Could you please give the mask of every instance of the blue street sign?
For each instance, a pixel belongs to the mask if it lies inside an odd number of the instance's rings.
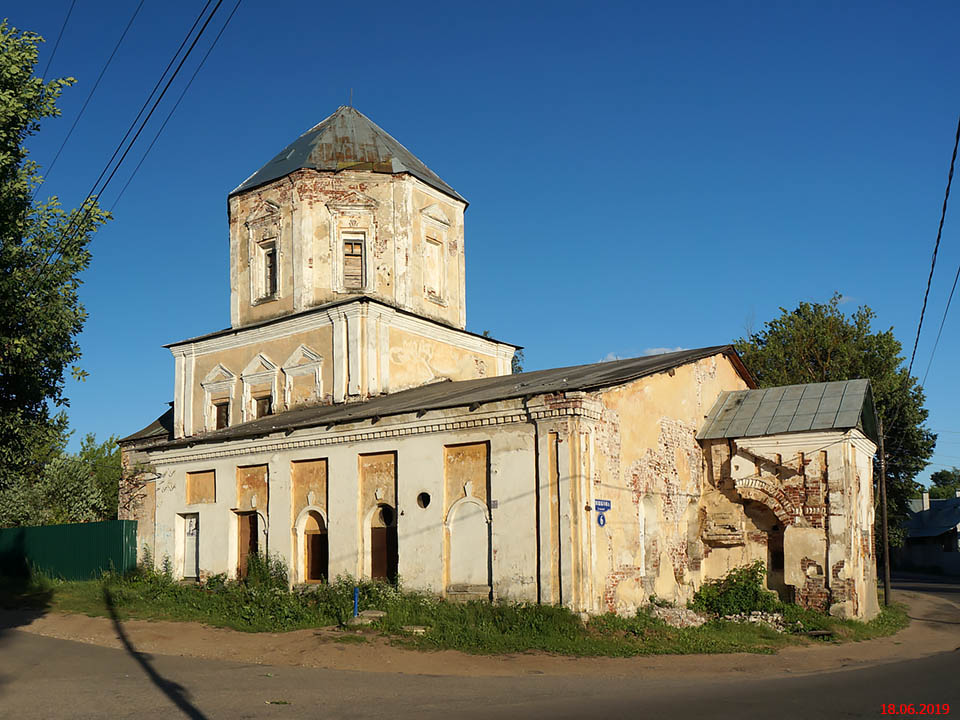
[[[597,512],[602,513],[609,511],[612,507],[611,501],[606,500],[597,499],[594,504],[594,508]]]

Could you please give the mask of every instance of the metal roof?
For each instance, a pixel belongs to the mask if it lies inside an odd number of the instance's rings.
[[[331,115],[302,135],[230,193],[231,196],[285,176],[297,170],[305,168],[336,172],[349,169],[395,174],[408,173],[440,191],[463,202],[468,202],[400,143],[372,121],[353,107],[341,106]]]
[[[908,537],[912,538],[931,537],[936,537],[952,530],[960,527],[960,498],[955,497],[944,499],[931,499],[929,509],[911,514],[908,521]]]
[[[139,441],[146,440],[165,439],[169,440],[173,435],[173,425],[174,413],[173,404],[171,401],[170,407],[167,411],[151,424],[139,431],[117,441],[121,443],[131,441]]]
[[[749,437],[808,431],[858,428],[876,442],[878,438],[875,413],[869,381],[865,379],[784,386],[722,393],[711,410],[697,438],[704,439]]]
[[[316,426],[348,423],[372,418],[481,404],[516,398],[576,390],[592,390],[624,383],[721,353],[728,355],[744,376],[749,377],[732,346],[724,345],[629,359],[471,380],[439,382],[405,391],[384,395],[362,402],[304,407],[225,428],[170,441],[160,447],[176,447],[194,444],[227,441]],[[139,432],[125,439],[137,439]]]

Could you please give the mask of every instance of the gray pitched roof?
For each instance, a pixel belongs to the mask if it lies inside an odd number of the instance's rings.
[[[168,440],[173,437],[173,427],[174,413],[173,404],[171,401],[170,407],[167,411],[151,424],[137,432],[117,441],[121,443],[136,441],[153,440],[165,439]]]
[[[784,433],[824,430],[858,428],[873,440],[877,441],[876,417],[868,379],[785,386],[752,390],[724,392],[715,403],[698,435],[699,439],[751,437]]]
[[[960,526],[960,498],[955,497],[941,500],[931,499],[929,510],[911,513],[908,522],[908,538],[936,537]]]
[[[406,172],[453,198],[466,202],[462,197],[407,149],[380,127],[353,107],[341,106],[334,113],[302,135],[230,193],[231,196],[285,176],[290,173],[303,168],[334,172],[349,169],[395,174]]]
[[[750,378],[731,345],[723,345],[630,359],[471,380],[440,382],[404,391],[384,395],[362,402],[304,407],[225,428],[166,442],[163,447],[174,447],[198,443],[211,443],[266,435],[271,433],[325,425],[341,424],[379,417],[488,403],[515,398],[568,391],[597,389],[624,383],[721,353],[728,355],[745,377]],[[124,440],[134,439],[141,434],[137,433]]]

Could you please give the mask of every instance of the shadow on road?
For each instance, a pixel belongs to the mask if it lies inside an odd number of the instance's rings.
[[[29,624],[47,613],[52,603],[53,591],[48,582],[39,581],[27,562],[21,533],[16,533],[12,542],[7,544],[0,553],[0,647],[7,641],[10,631]],[[8,677],[0,675],[0,688],[11,681]]]
[[[153,668],[147,655],[136,650],[130,641],[123,626],[118,617],[112,595],[108,587],[104,584],[103,591],[104,599],[117,634],[130,656],[137,661],[154,685],[164,693],[187,717],[199,720],[206,720],[206,716],[188,700],[189,693],[182,685],[167,679],[162,676]]]

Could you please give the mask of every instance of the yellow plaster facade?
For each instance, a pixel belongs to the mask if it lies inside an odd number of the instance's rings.
[[[754,387],[732,346],[722,346],[507,378],[516,347],[465,331],[464,201],[414,158],[403,156],[404,171],[382,158],[319,170],[303,165],[261,182],[248,181],[229,198],[231,328],[168,346],[175,358],[174,408],[151,426],[123,441],[125,466],[145,465],[135,486],[124,486],[125,516],[139,519],[145,529],[137,536],[159,562],[166,556],[181,577],[242,572],[248,552],[265,552],[286,559],[293,584],[343,575],[402,578],[406,586],[457,599],[483,598],[560,604],[579,611],[632,613],[654,596],[685,604],[702,583],[759,558],[768,565],[770,588],[843,616],[870,617],[875,611],[872,529],[871,443],[858,429],[731,440],[697,440],[697,434],[721,393]],[[449,396],[436,400],[440,388],[414,389],[449,380]],[[349,144],[334,156],[367,152]],[[411,390],[392,407],[390,394]],[[352,108],[337,112],[362,119]],[[389,135],[367,128],[379,141]]]

